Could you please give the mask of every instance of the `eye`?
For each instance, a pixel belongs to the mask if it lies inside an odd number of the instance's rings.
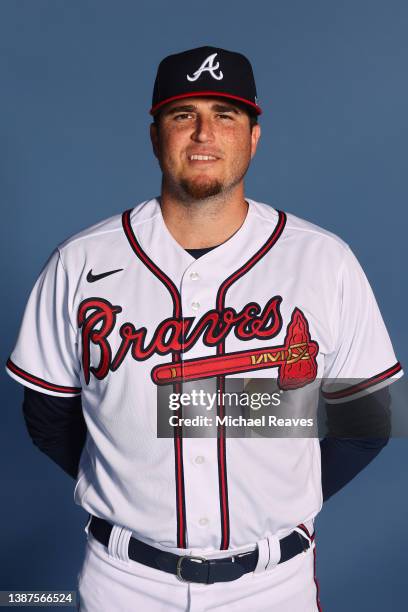
[[[218,116],[222,119],[226,119],[233,120],[233,117],[231,115],[223,113],[219,113]]]
[[[190,113],[181,113],[176,115],[175,114],[174,119],[177,121],[181,121],[188,118],[192,117],[192,114]]]

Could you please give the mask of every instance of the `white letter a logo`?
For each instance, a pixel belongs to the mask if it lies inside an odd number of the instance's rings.
[[[186,78],[190,81],[196,81],[200,77],[203,72],[208,71],[214,79],[219,80],[223,79],[223,74],[220,69],[218,76],[215,72],[219,67],[219,61],[214,66],[214,60],[218,53],[214,53],[206,58],[199,68],[195,71],[193,76],[191,78],[188,74]]]

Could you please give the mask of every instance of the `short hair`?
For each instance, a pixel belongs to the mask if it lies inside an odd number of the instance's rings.
[[[249,106],[243,103],[234,100],[233,103],[236,106],[243,112],[248,115],[250,127],[251,131],[254,126],[258,124],[258,116],[256,112],[252,110]],[[161,111],[158,111],[153,117],[153,122],[157,128],[159,127]]]

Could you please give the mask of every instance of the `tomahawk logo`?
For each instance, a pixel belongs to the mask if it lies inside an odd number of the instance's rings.
[[[214,53],[206,58],[199,68],[194,72],[193,76],[187,75],[187,79],[192,82],[197,80],[201,75],[204,72],[208,71],[214,79],[219,80],[223,79],[223,73],[220,69],[218,76],[215,71],[218,70],[220,65],[219,60],[215,65],[214,63],[217,53]]]

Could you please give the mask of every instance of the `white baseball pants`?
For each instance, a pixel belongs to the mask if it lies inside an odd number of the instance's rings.
[[[316,612],[321,610],[318,600],[318,586],[315,577],[315,546],[306,551],[281,564],[274,564],[271,556],[270,542],[263,540],[258,545],[260,551],[258,565],[255,572],[246,574],[235,581],[206,585],[182,582],[176,576],[149,567],[131,560],[118,558],[117,551],[110,550],[99,542],[89,533],[81,572],[78,576],[79,600],[79,611],[84,612],[202,612],[210,611],[229,612]]]

